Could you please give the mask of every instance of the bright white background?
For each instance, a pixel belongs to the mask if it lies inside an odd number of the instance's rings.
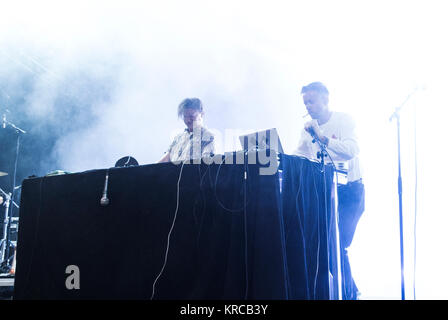
[[[17,93],[14,83],[29,72],[36,80],[27,98],[29,116],[57,122],[51,115],[59,92],[83,94],[70,87],[71,76],[77,72],[97,81],[113,80],[112,95],[109,101],[93,105],[99,118],[78,131],[60,137],[52,155],[67,171],[79,171],[112,166],[119,157],[131,154],[142,164],[155,162],[162,156],[176,130],[182,129],[182,122],[176,118],[176,107],[183,98],[196,96],[202,99],[206,107],[206,124],[222,135],[221,151],[239,147],[223,138],[241,131],[277,127],[287,153],[293,150],[298,140],[306,112],[299,93],[300,87],[312,81],[323,81],[330,89],[330,105],[332,109],[351,113],[357,122],[366,191],[366,211],[360,222],[350,253],[353,272],[363,299],[400,299],[400,267],[397,182],[397,142],[396,121],[389,122],[390,114],[414,92],[401,111],[402,155],[404,193],[405,263],[407,298],[413,299],[414,273],[414,242],[416,238],[415,290],[417,299],[448,299],[448,260],[445,247],[448,241],[444,183],[447,178],[445,165],[447,136],[444,129],[447,110],[446,100],[448,63],[446,11],[444,1],[231,1],[5,1],[1,3],[0,24],[0,71],[11,75],[11,82],[0,86],[10,97]]]

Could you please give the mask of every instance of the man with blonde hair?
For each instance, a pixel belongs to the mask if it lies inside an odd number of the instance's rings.
[[[347,249],[351,245],[358,222],[364,210],[365,193],[358,156],[359,148],[355,131],[355,124],[351,116],[345,113],[330,111],[329,106],[329,93],[327,87],[320,82],[314,82],[304,86],[301,90],[304,104],[312,120],[305,123],[298,146],[294,154],[318,161],[318,154],[321,150],[317,140],[326,147],[331,159],[347,168],[347,184],[338,184],[338,205],[341,252],[342,290],[343,300],[356,300],[359,294],[358,289],[352,277]],[[330,161],[326,157],[325,162]]]

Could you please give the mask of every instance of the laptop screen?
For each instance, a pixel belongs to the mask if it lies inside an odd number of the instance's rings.
[[[276,128],[272,128],[270,129],[264,130],[252,133],[245,135],[239,137],[243,150],[250,151],[262,149],[269,149],[274,150],[279,153],[284,153],[283,150],[278,133]]]

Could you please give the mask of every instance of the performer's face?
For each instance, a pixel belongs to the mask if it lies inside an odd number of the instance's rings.
[[[200,111],[192,109],[185,109],[183,113],[183,118],[184,122],[190,131],[192,131],[194,126],[202,125],[202,114]]]
[[[328,96],[315,91],[308,91],[303,94],[303,101],[305,105],[310,116],[314,119],[319,119],[324,113],[328,108]]]

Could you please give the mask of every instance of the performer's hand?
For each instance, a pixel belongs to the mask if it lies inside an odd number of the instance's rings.
[[[321,130],[316,119],[315,121],[313,118],[313,120],[306,122],[304,128],[309,134],[316,137],[320,139],[322,135]]]
[[[321,142],[325,144],[328,144],[328,138],[324,136],[324,135],[318,124],[317,120],[314,119],[306,123],[304,129],[312,136],[316,138]]]

